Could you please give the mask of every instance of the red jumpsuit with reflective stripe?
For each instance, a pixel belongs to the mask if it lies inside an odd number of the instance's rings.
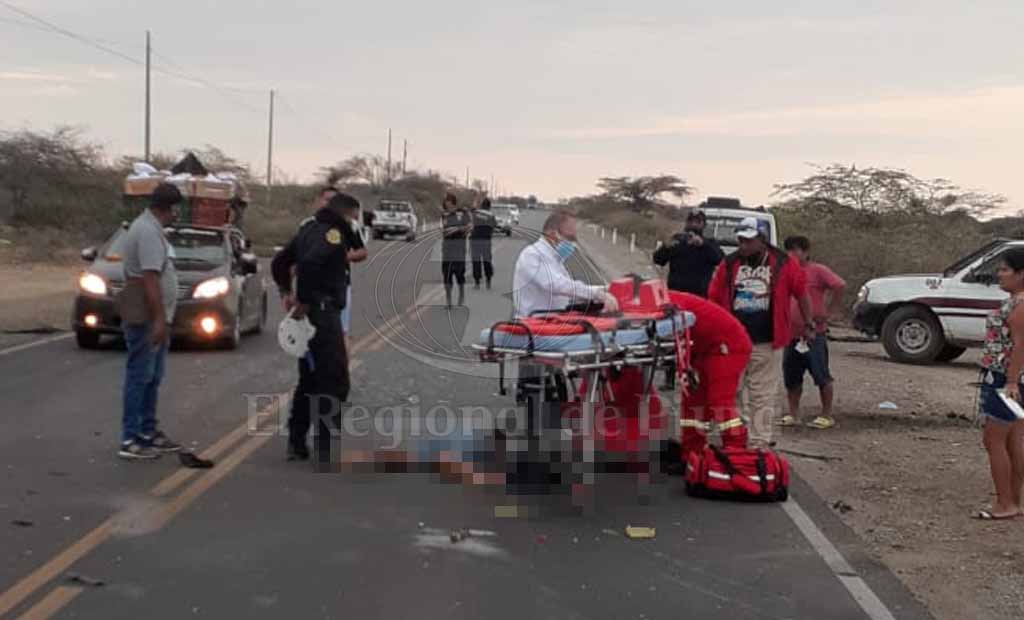
[[[752,344],[743,325],[725,309],[698,296],[671,290],[668,294],[671,302],[679,308],[695,314],[696,322],[690,333],[692,344],[691,365],[699,380],[699,385],[688,394],[684,393],[680,404],[681,448],[684,463],[691,451],[703,449],[706,442],[706,432],[715,428],[719,429],[724,446],[747,447],[747,431],[735,402],[741,377],[750,357]]]

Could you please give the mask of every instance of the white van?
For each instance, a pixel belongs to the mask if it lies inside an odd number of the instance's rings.
[[[726,255],[733,253],[738,245],[735,234],[735,229],[744,218],[753,217],[757,219],[759,228],[773,246],[779,247],[779,237],[778,228],[773,214],[767,211],[762,207],[755,209],[743,207],[738,199],[730,198],[710,197],[698,207],[706,215],[706,226],[704,232],[705,238],[712,238],[717,241]]]

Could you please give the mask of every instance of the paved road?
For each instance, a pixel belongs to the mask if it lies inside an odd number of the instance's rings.
[[[639,504],[629,488],[613,482],[601,487],[595,513],[582,517],[560,504],[544,504],[527,518],[498,518],[513,502],[500,491],[443,483],[433,474],[341,473],[313,475],[308,465],[284,462],[284,437],[276,431],[275,398],[293,386],[295,367],[278,351],[273,333],[250,337],[234,352],[183,350],[172,352],[159,415],[166,432],[218,461],[214,469],[203,472],[178,468],[176,459],[127,464],[115,458],[122,363],[120,350],[79,351],[67,339],[0,356],[0,467],[0,618],[551,618],[849,618],[928,618],[895,578],[861,553],[858,543],[798,479],[789,505],[740,505],[687,499],[677,478],[655,487],[650,504]],[[512,405],[511,396],[498,396],[492,368],[476,366],[465,346],[477,329],[508,315],[512,265],[517,252],[539,227],[543,214],[526,212],[522,229],[495,244],[498,275],[494,291],[469,290],[468,309],[443,310],[435,231],[414,242],[374,242],[371,261],[355,270],[353,404],[367,413],[355,430],[377,428],[349,446],[385,445],[395,434],[410,442],[411,425],[438,412],[479,406],[492,412]],[[626,524],[656,526],[656,540],[628,541],[620,533]],[[452,545],[447,532],[464,526],[492,532]],[[69,580],[71,573],[104,581],[102,587]]]

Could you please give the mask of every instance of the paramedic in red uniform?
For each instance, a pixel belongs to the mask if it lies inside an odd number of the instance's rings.
[[[721,435],[723,446],[747,447],[747,430],[736,405],[736,399],[742,375],[751,356],[752,344],[745,328],[730,312],[714,303],[692,294],[670,291],[667,296],[676,307],[694,314],[696,321],[690,332],[691,348],[691,366],[698,378],[698,386],[689,393],[684,393],[680,416],[682,461],[685,463],[690,452],[702,450],[706,443],[706,433],[716,429]]]

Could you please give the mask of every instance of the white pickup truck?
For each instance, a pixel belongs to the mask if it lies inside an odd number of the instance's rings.
[[[1011,248],[1024,248],[1024,241],[998,239],[959,260],[940,274],[902,275],[879,278],[867,282],[860,290],[854,308],[854,324],[858,330],[880,339],[888,355],[895,361],[918,364],[953,361],[968,349],[984,342],[986,317],[996,309],[1007,296],[996,283],[995,276],[1002,254]]]
[[[382,200],[375,211],[372,223],[372,233],[374,239],[382,239],[386,235],[402,235],[410,242],[415,240],[418,223],[417,217],[411,203],[402,201],[396,201]]]

